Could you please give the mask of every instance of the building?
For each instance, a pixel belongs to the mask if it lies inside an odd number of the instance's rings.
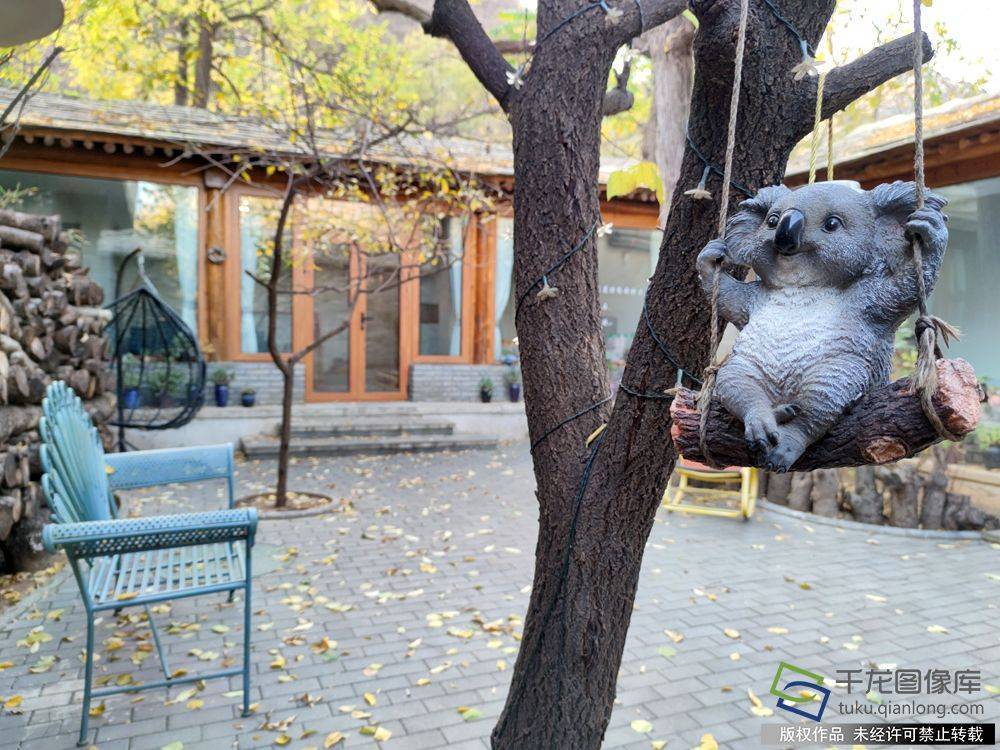
[[[260,403],[279,399],[279,375],[266,351],[266,309],[263,291],[245,272],[256,264],[258,245],[273,232],[274,193],[243,183],[223,189],[223,180],[197,156],[188,155],[186,144],[233,149],[264,142],[274,134],[253,128],[240,119],[198,109],[119,102],[98,102],[38,93],[28,103],[8,152],[0,161],[0,187],[29,189],[20,210],[61,214],[64,227],[78,231],[81,254],[110,301],[115,297],[116,275],[123,260],[135,247],[143,248],[147,271],[164,300],[195,330],[209,359],[235,371],[234,388],[255,387]],[[444,272],[402,283],[395,292],[374,295],[355,309],[348,331],[324,343],[297,371],[299,397],[307,402],[385,400],[453,401],[477,399],[482,376],[502,383],[501,353],[513,347],[512,226],[509,210],[500,205],[496,215],[480,215],[463,224],[451,218],[442,231],[453,240],[459,261]],[[599,240],[601,287],[610,360],[623,359],[638,319],[644,290],[658,251],[657,205],[650,195],[615,201],[602,207],[605,220],[614,223],[614,233]],[[304,347],[321,330],[341,320],[346,301],[332,292],[317,296],[284,296],[278,336],[289,346]],[[468,143],[449,144],[460,168],[510,187],[513,162],[509,150]],[[317,284],[347,280],[353,269],[306,262],[292,272],[310,275]],[[322,197],[324,211],[351,211],[353,206]],[[122,293],[136,281],[131,268],[119,284]],[[0,92],[0,101],[7,103],[14,92]]]

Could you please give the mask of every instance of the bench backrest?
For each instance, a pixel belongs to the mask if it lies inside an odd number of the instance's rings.
[[[98,433],[78,396],[63,381],[55,381],[47,388],[39,429],[42,440],[40,451],[44,472],[42,483],[49,506],[53,511],[53,521],[58,523],[108,520],[115,517],[105,466],[104,450]]]

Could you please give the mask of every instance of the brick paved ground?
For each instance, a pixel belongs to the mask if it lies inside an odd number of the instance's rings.
[[[395,750],[484,749],[505,694],[531,578],[536,514],[527,446],[521,442],[495,451],[298,463],[298,486],[318,488],[351,501],[352,510],[319,517],[261,524],[255,597],[253,719],[238,718],[237,682],[212,681],[195,695],[175,687],[168,706],[165,691],[111,697],[93,723],[99,748],[189,748],[321,747],[331,731],[345,734],[344,747],[377,747],[360,729],[378,726],[392,735],[380,746]],[[691,748],[709,731],[723,748],[758,748],[760,725],[786,719],[754,716],[747,688],[773,706],[768,690],[778,660],[785,659],[832,677],[837,670],[885,663],[902,666],[982,669],[984,683],[1000,684],[1000,551],[980,541],[941,542],[838,529],[760,513],[749,523],[660,513],[649,542],[606,747],[651,748],[653,740],[667,740],[666,748]],[[0,746],[56,750],[73,747],[79,719],[83,617],[74,581],[65,576],[5,614],[0,624],[0,662],[13,662],[0,673],[0,703],[20,695],[20,707],[0,710]],[[177,666],[191,669],[239,658],[240,610],[214,598],[178,602],[160,619],[173,623],[168,649]],[[155,655],[136,667],[144,623],[105,617],[98,626],[99,677],[148,680],[158,677]],[[138,499],[145,508],[212,507],[221,495],[215,487],[198,486]],[[239,468],[242,492],[260,488],[270,470],[245,464]],[[1000,719],[1000,697],[981,690],[973,696],[990,722]],[[32,653],[19,643],[40,625],[51,638]],[[49,654],[59,658],[49,671],[31,672]],[[836,689],[826,718],[835,717],[844,689]],[[653,730],[641,735],[631,725],[635,719],[647,719]],[[664,630],[684,635],[676,644]]]

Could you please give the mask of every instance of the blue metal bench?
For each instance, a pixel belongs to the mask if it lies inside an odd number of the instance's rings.
[[[250,714],[251,554],[258,519],[255,509],[234,509],[233,452],[230,444],[105,455],[98,434],[78,397],[60,381],[49,386],[43,405],[41,457],[45,473],[42,482],[53,520],[43,528],[43,540],[47,551],[65,550],[81,592],[87,615],[87,636],[84,693],[79,745],[85,745],[92,698],[216,678],[243,675],[243,716]],[[154,603],[214,593],[244,591],[243,666],[196,675],[172,676],[150,608]],[[164,678],[155,682],[93,688],[94,618],[98,612],[142,605],[147,613]],[[230,509],[142,518],[119,518],[112,491],[208,479],[226,479]]]

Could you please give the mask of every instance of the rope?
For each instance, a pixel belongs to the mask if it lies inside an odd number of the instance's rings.
[[[952,337],[957,336],[957,330],[942,320],[927,313],[927,293],[922,263],[923,249],[920,237],[915,235],[910,239],[917,281],[919,316],[915,325],[915,334],[918,344],[918,355],[913,374],[913,390],[919,395],[922,409],[926,417],[939,436],[945,440],[956,441],[962,439],[947,429],[934,407],[932,398],[937,386],[936,360],[942,355],[936,343],[939,331],[946,345]],[[921,17],[921,0],[914,0],[914,41],[913,60],[914,82],[914,170],[917,210],[925,206],[925,178],[923,132],[923,90],[922,69],[923,59]]]
[[[730,106],[721,201],[717,232],[718,237],[724,238],[728,214],[729,192],[735,148],[736,130],[748,18],[749,0],[741,0],[739,28],[736,49],[734,75]],[[719,343],[718,300],[720,285],[721,264],[714,269],[711,288],[710,355],[710,363],[704,370],[702,387],[698,397],[697,406],[700,412],[699,429],[699,442],[703,458],[711,465],[716,464],[706,444],[707,426],[707,419],[717,373],[721,365],[714,362]]]
[[[812,134],[810,153],[808,184],[812,185],[815,181],[817,169],[817,160],[819,148],[820,134],[820,128],[822,116],[822,108],[824,88],[827,72],[824,71],[819,74],[818,80],[817,93],[814,117],[814,126]],[[828,154],[827,169],[829,174],[831,160],[830,155],[832,151],[832,140],[830,140],[828,146]]]

